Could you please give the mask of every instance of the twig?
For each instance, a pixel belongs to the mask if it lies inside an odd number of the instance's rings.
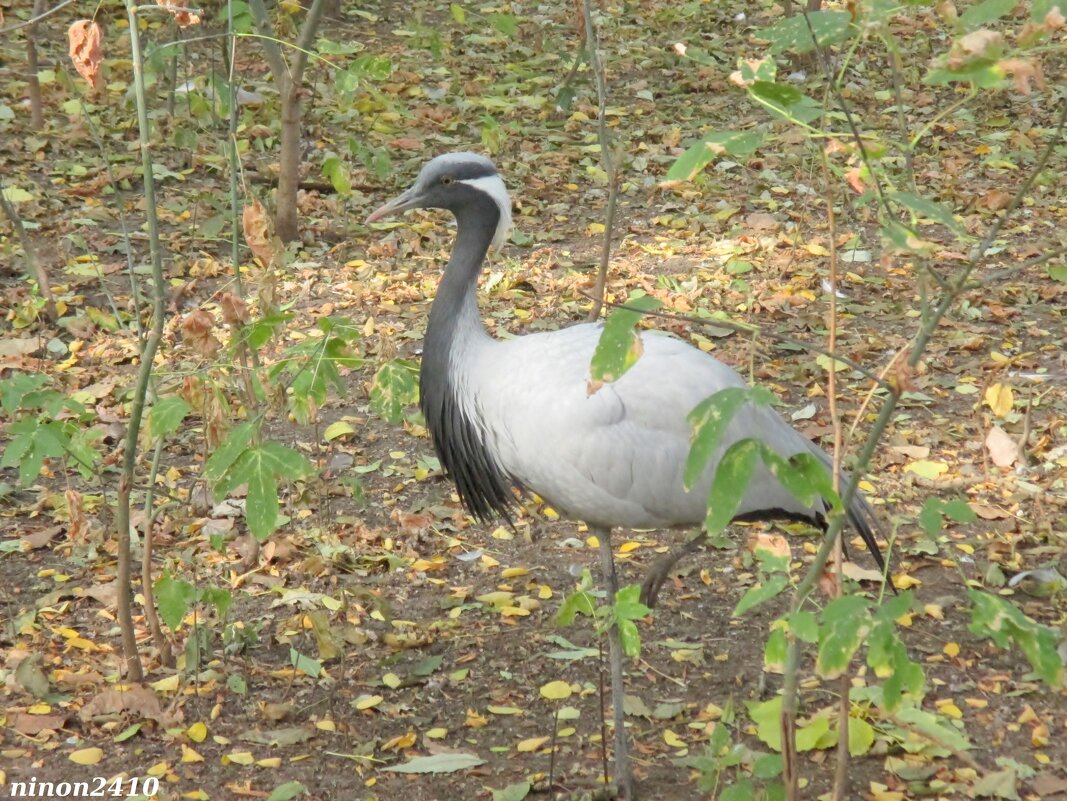
[[[38,12],[36,5],[35,6],[30,19],[16,23],[0,29],[0,34],[4,34],[35,25],[43,20],[75,2],[75,0],[64,0],[57,5],[43,12]]]
[[[600,261],[593,293],[593,305],[587,318],[590,322],[598,319],[604,304],[607,274],[610,259],[618,193],[617,154],[612,151],[612,144],[606,121],[607,95],[606,78],[598,47],[598,37],[593,18],[590,0],[582,0],[586,34],[586,45],[589,55],[589,63],[594,75],[598,100],[598,112],[597,133],[600,149],[601,162],[607,177],[609,188]]]
[[[46,315],[52,323],[59,318],[54,298],[46,271],[37,257],[36,251],[17,211],[12,203],[6,198],[2,179],[0,179],[0,207],[11,224],[19,238],[28,267],[27,276],[35,279],[41,296],[45,303]]]

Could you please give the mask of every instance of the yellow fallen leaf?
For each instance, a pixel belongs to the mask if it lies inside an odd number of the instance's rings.
[[[443,727],[436,727],[425,732],[425,737],[432,739],[442,739],[448,735],[448,729]]]
[[[378,705],[385,699],[380,695],[364,695],[357,699],[355,706],[355,708],[359,711],[370,709]]]
[[[501,577],[507,579],[529,575],[529,570],[525,568],[517,567],[515,568],[507,568],[501,571]]]
[[[182,754],[180,761],[184,764],[204,762],[204,757],[190,747],[184,744],[181,744]]]
[[[935,480],[948,471],[948,465],[942,462],[927,460],[916,460],[908,464],[905,468],[905,472],[909,472],[929,480]]]
[[[905,590],[922,584],[921,581],[908,574],[899,573],[893,576],[893,585],[900,590]]]
[[[412,747],[415,743],[417,738],[413,730],[406,733],[390,739],[382,745],[382,750],[402,750]]]
[[[550,739],[547,735],[541,737],[537,737],[525,739],[518,743],[517,750],[522,753],[534,752],[544,745]]]
[[[257,760],[255,764],[259,767],[273,769],[280,767],[282,763],[280,757],[270,757]]]
[[[196,722],[187,728],[185,733],[193,742],[200,743],[204,741],[208,734],[208,727],[202,722]]]
[[[549,700],[562,700],[568,698],[571,694],[571,688],[569,682],[558,680],[547,683],[541,686],[539,691],[541,696]]]
[[[668,746],[675,748],[682,748],[686,747],[686,743],[671,729],[666,729],[663,734],[663,739]]]
[[[630,553],[642,547],[642,543],[634,541],[627,541],[620,546],[618,550],[619,554],[625,554]]]
[[[481,728],[489,724],[489,720],[484,716],[471,709],[468,709],[466,716],[464,725],[470,728]]]
[[[1014,402],[1014,396],[1013,391],[1010,386],[998,382],[988,387],[984,395],[984,400],[996,416],[1004,418],[1012,410]]]
[[[233,764],[248,766],[254,764],[255,760],[253,755],[247,751],[241,752],[232,752],[223,756],[222,761],[224,765]]]
[[[90,747],[74,751],[69,756],[70,761],[83,766],[95,765],[100,762],[103,756],[103,750],[98,747]]]

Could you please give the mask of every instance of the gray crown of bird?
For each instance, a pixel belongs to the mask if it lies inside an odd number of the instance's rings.
[[[585,323],[498,341],[487,334],[477,306],[477,280],[491,244],[502,244],[512,221],[509,192],[491,161],[472,152],[440,155],[425,165],[410,188],[369,215],[368,223],[413,208],[441,208],[452,212],[458,225],[455,243],[429,314],[420,375],[421,406],[438,456],[466,508],[481,522],[498,516],[510,521],[517,499],[514,489],[534,492],[566,516],[587,523],[599,536],[609,601],[614,597],[615,577],[608,534],[612,528],[698,527],[705,520],[709,493],[720,458],[734,442],[755,437],[785,458],[811,452],[830,467],[829,457],[768,406],[749,404],[734,416],[701,477],[688,490],[682,480],[690,447],[689,411],[721,389],[746,386],[735,370],[680,339],[654,332],[643,332],[643,354],[628,372],[589,395],[590,363],[602,331],[601,323]],[[804,505],[761,465],[748,485],[735,520],[800,519],[825,527],[826,502]],[[866,500],[858,494],[847,511],[849,521],[884,571],[884,562],[875,537],[878,522]],[[626,747],[621,702],[615,704],[616,776],[622,796],[632,798],[633,788],[625,758]],[[651,604],[674,563],[700,541],[698,537],[656,564],[644,584],[642,598]],[[622,699],[621,657],[615,638],[611,640],[613,698]]]

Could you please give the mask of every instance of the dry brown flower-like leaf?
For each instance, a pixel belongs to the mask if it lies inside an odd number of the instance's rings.
[[[191,313],[184,318],[181,325],[182,338],[190,348],[205,358],[213,358],[221,347],[221,343],[214,335],[214,320],[210,314],[203,310],[198,310]]]
[[[195,11],[188,9],[187,4],[187,0],[157,0],[157,4],[173,15],[179,27],[184,29],[191,26],[200,24],[202,20],[199,14]]]
[[[221,311],[224,322],[233,327],[237,327],[247,324],[250,319],[247,306],[244,300],[232,293],[227,292],[220,295],[219,302]]]
[[[245,239],[255,258],[259,260],[263,266],[269,266],[273,261],[275,252],[271,222],[263,205],[257,200],[246,205],[243,212],[242,226]]]
[[[78,20],[71,24],[68,30],[69,54],[76,70],[95,89],[99,88],[102,80],[99,70],[102,59],[101,43],[102,37],[102,31],[98,24],[90,20]]]
[[[1045,90],[1045,80],[1040,64],[1035,61],[1024,59],[1015,58],[1013,59],[1004,59],[998,62],[998,66],[1013,79],[1016,89],[1022,94],[1027,96],[1032,93],[1032,84],[1036,84],[1038,90]]]

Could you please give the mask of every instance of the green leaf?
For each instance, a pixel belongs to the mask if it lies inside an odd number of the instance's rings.
[[[788,645],[788,639],[784,630],[780,627],[772,630],[766,642],[764,653],[764,659],[765,669],[770,672],[780,673],[784,672],[787,659]]]
[[[932,713],[924,710],[912,707],[904,707],[895,713],[896,718],[921,733],[925,734],[935,743],[952,749],[959,752],[970,750],[972,746],[967,737],[954,727],[943,722],[943,719]]]
[[[797,638],[803,642],[815,644],[818,640],[818,622],[814,613],[807,610],[799,610],[790,617],[789,624],[790,629],[795,634]]]
[[[734,783],[722,789],[718,796],[718,801],[756,801],[759,797],[756,792],[756,788],[754,784],[750,779],[742,777],[735,780]]]
[[[450,6],[451,15],[455,22],[461,24],[465,24],[466,20],[466,12],[464,8],[458,4],[452,3]]]
[[[321,662],[305,655],[295,649],[290,647],[290,664],[295,668],[311,678],[317,678],[322,672],[322,667]]]
[[[265,801],[289,801],[299,795],[307,793],[307,789],[300,781],[290,781],[275,788]]]
[[[955,218],[950,211],[940,204],[923,197],[907,192],[892,192],[887,195],[890,199],[906,208],[917,216],[931,219],[945,226],[960,236],[967,236],[967,232]]]
[[[940,499],[935,497],[928,497],[921,510],[918,519],[919,524],[929,537],[933,538],[940,534],[942,527],[942,503]]]
[[[221,444],[206,461],[203,473],[205,479],[210,483],[219,482],[226,474],[234,463],[247,448],[256,430],[255,422],[247,421],[234,427]],[[221,500],[221,495],[216,490],[216,501]]]
[[[227,491],[241,484],[247,484],[246,521],[252,534],[261,542],[267,539],[273,532],[277,524],[278,508],[278,478],[296,480],[312,474],[314,469],[310,462],[300,453],[275,442],[267,442],[248,448],[242,453],[229,472],[225,480],[215,489],[218,493],[222,487]]]
[[[819,742],[826,736],[830,729],[830,721],[825,717],[816,717],[803,726],[798,726],[795,737],[797,752],[805,752],[822,747]]]
[[[385,363],[378,371],[373,381],[370,392],[370,408],[390,423],[397,424],[403,421],[405,408],[418,402],[418,367],[411,362],[397,359]]]
[[[847,670],[852,658],[869,631],[871,622],[867,600],[860,596],[843,596],[830,602],[823,610],[816,669],[821,676],[827,679],[837,678]]]
[[[857,757],[866,754],[874,744],[875,738],[875,732],[872,726],[864,720],[857,718],[850,718],[848,722],[848,745],[850,756]]]
[[[386,767],[380,770],[409,774],[450,773],[475,767],[484,763],[482,759],[472,754],[460,753],[443,753],[430,756],[416,757],[403,764]]]
[[[635,624],[630,620],[620,620],[615,623],[618,629],[618,634],[623,653],[630,658],[637,658],[640,654],[640,650],[641,640],[639,632]]]
[[[747,707],[750,719],[756,724],[757,729],[756,733],[758,738],[774,751],[782,751],[781,724],[782,697],[780,695],[764,702],[749,702]]]
[[[1012,12],[1019,4],[1018,0],[985,0],[976,5],[970,6],[959,17],[960,27],[966,32],[974,31]]]
[[[732,613],[733,617],[739,617],[749,610],[778,595],[789,583],[788,577],[781,574],[774,574],[761,584],[750,588],[740,600]]]
[[[970,588],[968,593],[973,605],[969,630],[976,635],[988,637],[999,647],[1006,648],[1013,643],[1022,651],[1034,670],[1045,682],[1054,687],[1062,687],[1064,680],[1064,664],[1057,650],[1058,638],[1055,630],[1036,622],[1027,616],[1008,600]]]
[[[638,290],[631,295],[626,303],[627,308],[615,308],[603,323],[603,330],[591,361],[590,371],[593,390],[598,389],[600,384],[616,381],[635,364],[643,352],[643,346],[639,335],[633,329],[646,311],[651,311],[660,307],[660,301]]]
[[[518,24],[518,18],[512,14],[500,13],[492,13],[488,18],[493,27],[504,36],[511,37],[517,32]]]
[[[596,611],[596,602],[591,593],[584,591],[577,591],[567,596],[555,618],[555,623],[560,626],[568,626],[572,624],[578,614],[593,617]]]
[[[783,19],[771,27],[756,34],[771,43],[770,50],[772,54],[779,54],[790,51],[800,55],[814,50],[816,41],[823,48],[851,37],[856,29],[852,26],[850,13],[846,11],[815,11],[806,14],[802,12],[794,16]],[[813,41],[812,33],[817,37]]]
[[[191,409],[190,405],[181,397],[177,395],[168,395],[158,399],[149,411],[148,420],[148,433],[150,440],[156,441],[175,432]]]
[[[664,180],[664,184],[692,181],[708,164],[724,154],[736,159],[746,159],[758,149],[763,140],[762,134],[756,132],[736,131],[723,131],[708,134],[687,149],[671,166]]]
[[[155,596],[160,615],[164,622],[172,632],[176,631],[196,594],[195,586],[187,582],[174,579],[167,570],[154,585]]]
[[[519,782],[521,783],[512,784],[501,790],[492,790],[492,801],[524,801],[530,793],[531,787],[530,782]]]
[[[752,439],[744,439],[733,444],[725,453],[716,468],[715,475],[709,495],[705,527],[710,537],[724,530],[734,518],[756,469],[760,457],[761,443]]]
[[[720,450],[720,444],[723,434],[739,410],[747,404],[760,405],[771,405],[774,401],[774,395],[760,387],[729,387],[717,392],[698,404],[687,417],[693,430],[692,443],[686,464],[684,480],[687,489],[692,487],[716,452]]]
[[[955,499],[942,503],[942,512],[950,519],[956,522],[967,523],[977,521],[977,514],[964,499]]]
[[[627,585],[617,591],[614,605],[616,618],[622,620],[640,620],[650,615],[652,610],[640,601],[641,588],[637,585]]]
[[[324,159],[322,167],[322,174],[330,181],[332,186],[339,196],[346,197],[351,194],[351,184],[349,178],[347,166],[339,156],[329,152]]]

